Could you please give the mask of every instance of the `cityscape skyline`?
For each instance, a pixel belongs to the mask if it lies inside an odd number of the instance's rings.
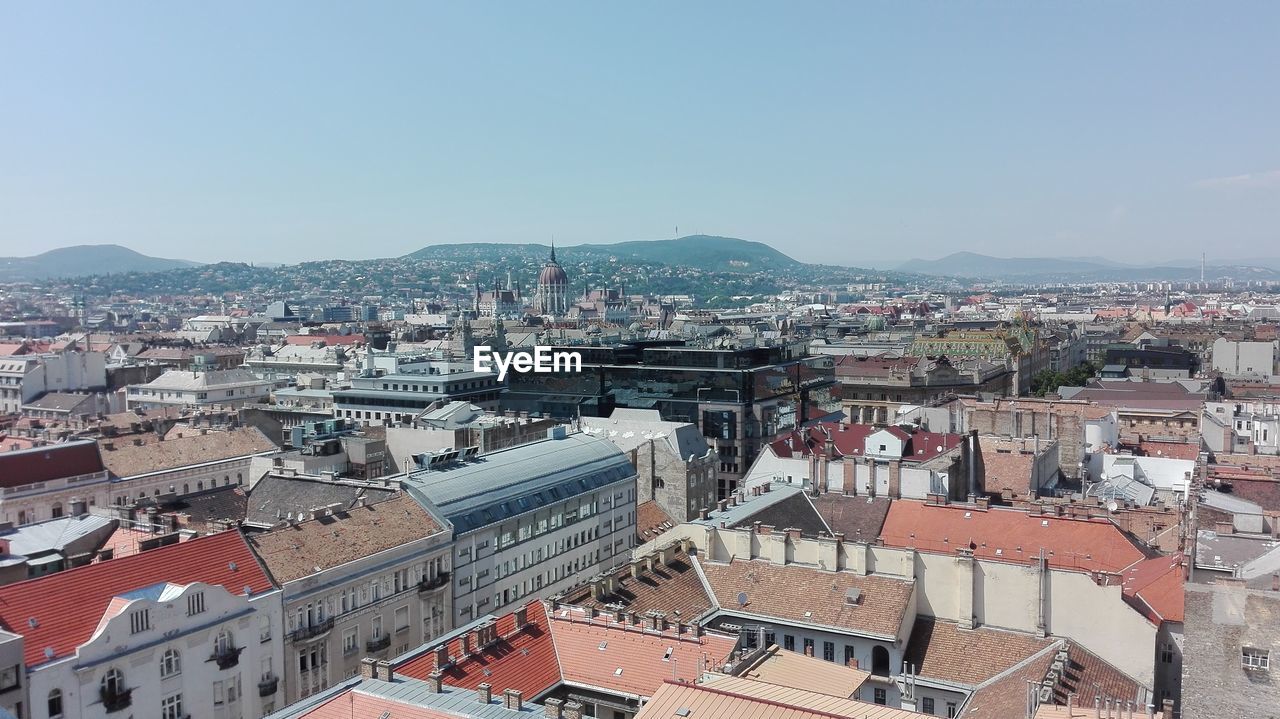
[[[0,16],[15,32],[0,48],[0,94],[11,109],[0,121],[8,172],[0,176],[0,237],[7,255],[24,256],[67,245],[117,243],[150,255],[203,261],[294,262],[312,257],[357,259],[396,256],[433,244],[468,242],[612,243],[702,233],[764,242],[804,262],[879,266],[966,249],[995,256],[1106,256],[1117,261],[1197,257],[1208,245],[1219,260],[1263,256],[1280,218],[1280,153],[1273,122],[1280,99],[1267,77],[1280,55],[1267,36],[1279,12],[1268,3],[1238,4],[1228,17],[1209,8],[951,7],[880,7],[814,3],[798,14],[759,4],[607,8],[561,4],[547,8],[396,5],[376,17],[330,6],[279,5],[242,12],[144,5],[7,6]]]

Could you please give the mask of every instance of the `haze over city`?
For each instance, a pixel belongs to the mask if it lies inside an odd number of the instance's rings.
[[[399,256],[429,244],[463,242],[611,243],[701,233],[765,242],[803,261],[863,266],[940,257],[962,248],[999,256],[1097,255],[1120,261],[1197,258],[1208,246],[1218,260],[1265,256],[1280,237],[1280,89],[1274,78],[1280,63],[1280,5],[1264,2],[1213,4],[810,3],[480,4],[384,3],[374,13],[354,4],[7,3],[0,7],[0,157],[0,255],[28,255],[75,244],[118,243],[147,254],[200,261],[271,261]]]

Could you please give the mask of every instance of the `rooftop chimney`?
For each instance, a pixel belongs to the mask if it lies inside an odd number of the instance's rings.
[[[476,698],[479,703],[488,704],[492,702],[492,687],[490,683],[485,682],[480,684],[479,684],[476,690]]]
[[[437,670],[429,674],[427,679],[428,691],[432,693],[441,693],[443,689],[443,673]]]
[[[504,707],[509,710],[516,711],[522,710],[522,692],[518,690],[509,688],[504,691],[503,700]]]
[[[563,700],[556,698],[549,698],[543,701],[544,711],[544,716],[548,719],[562,719],[563,715]]]

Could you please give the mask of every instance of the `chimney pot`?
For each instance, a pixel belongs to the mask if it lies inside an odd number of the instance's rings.
[[[492,685],[487,682],[479,684],[476,690],[476,698],[479,703],[486,704],[491,703],[492,697]]]
[[[373,679],[377,678],[377,660],[372,657],[366,657],[361,660],[360,667],[360,675],[362,679]]]
[[[430,673],[427,680],[428,687],[428,691],[432,693],[441,693],[443,690],[443,675],[441,671],[437,670]]]
[[[375,669],[377,678],[387,682],[393,681],[394,677],[394,671],[393,666],[390,661],[385,660],[378,661]]]
[[[543,701],[544,711],[544,716],[548,719],[562,719],[563,715],[563,700],[556,698],[549,698]]]
[[[508,710],[519,711],[522,709],[522,692],[518,690],[509,688],[504,691],[504,705]]]

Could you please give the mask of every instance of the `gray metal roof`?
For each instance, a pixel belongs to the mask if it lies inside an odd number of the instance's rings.
[[[4,535],[10,542],[10,553],[17,555],[30,556],[49,551],[61,551],[68,545],[97,531],[114,525],[113,519],[91,515],[83,515],[74,517],[65,517],[19,527]]]
[[[478,456],[474,460],[411,472],[403,481],[408,492],[431,502],[452,522],[459,533],[497,522],[635,476],[635,470],[625,455],[608,439],[576,433],[557,439],[547,439]]]
[[[410,706],[425,707],[462,717],[477,719],[526,719],[543,714],[543,708],[531,702],[529,697],[524,697],[523,708],[519,711],[508,709],[502,704],[501,689],[494,687],[494,701],[486,705],[478,702],[475,691],[446,687],[439,693],[430,692],[426,682],[398,675],[392,682],[354,677],[269,715],[267,719],[298,719],[338,696],[350,691],[403,703]]]

